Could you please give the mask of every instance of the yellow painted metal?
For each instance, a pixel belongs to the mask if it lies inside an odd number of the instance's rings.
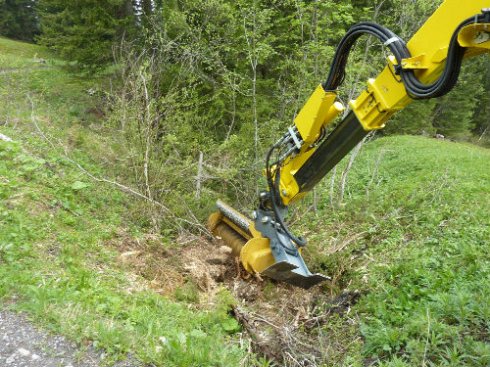
[[[232,249],[232,254],[235,256],[240,256],[241,250],[242,252],[243,247],[246,243],[246,239],[243,238],[239,233],[235,231],[229,226],[225,222],[221,222],[215,227],[213,231],[213,235],[217,238],[221,239],[228,247]]]
[[[483,52],[487,52],[490,48],[490,25],[486,24],[472,24],[474,25],[469,25],[463,28],[458,36],[458,40],[461,46],[471,48],[480,49],[477,51]]]
[[[483,8],[490,7],[490,0],[475,0],[464,2],[457,0],[445,0],[441,5],[412,38],[407,45],[412,57],[408,59],[402,60],[402,67],[415,70],[417,76],[423,83],[430,83],[434,81],[441,75],[447,55],[449,44],[454,31],[463,20],[480,13]],[[382,129],[391,116],[411,103],[412,99],[408,96],[400,77],[395,74],[396,59],[390,55],[387,65],[375,79],[369,79],[366,88],[357,99],[349,103],[351,108],[366,131]],[[333,104],[333,93],[327,93],[318,87],[296,119],[295,123],[305,141],[311,142],[318,138],[321,130],[320,126],[324,126],[335,119],[327,119],[328,113],[324,114],[326,121],[322,124],[323,115],[319,108]],[[304,197],[305,193],[301,193],[293,176],[317,149],[305,144],[299,154],[283,165],[281,172],[280,192],[283,203],[287,205]],[[462,46],[471,48],[465,55],[470,57],[485,51],[489,48],[489,43],[482,34],[487,29],[488,25],[464,27],[460,35],[459,40]]]
[[[304,140],[304,143],[299,153],[292,159],[285,163],[281,171],[280,190],[281,198],[284,204],[288,205],[293,201],[301,199],[304,195],[299,193],[299,188],[293,176],[314,152],[316,148],[312,145],[320,136],[325,128],[335,120],[344,109],[343,104],[335,100],[337,95],[332,92],[325,92],[320,84],[307,102],[295,120],[295,125]]]
[[[298,155],[284,164],[281,170],[280,184],[279,186],[281,197],[282,202],[286,205],[288,205],[295,201],[299,200],[304,197],[307,193],[299,194],[300,189],[295,179],[294,180],[294,175],[309,158],[313,154],[316,149],[316,147],[304,146]]]
[[[427,66],[427,62],[425,62],[425,58],[426,56],[427,55],[423,54],[422,55],[418,55],[414,57],[403,59],[401,64],[402,64],[403,69],[425,69],[429,66]]]
[[[434,82],[441,75],[447,55],[449,44],[454,31],[462,21],[481,12],[481,9],[490,7],[490,0],[473,0],[463,2],[459,0],[445,0],[441,5],[412,38],[407,45],[412,57],[401,61],[401,68],[413,69],[420,81],[424,83]],[[334,121],[343,108],[341,104],[335,103],[336,93],[324,91],[322,87],[318,86],[296,118],[294,122],[304,142],[303,146],[298,154],[283,164],[281,171],[280,192],[283,203],[287,205],[302,198],[306,193],[300,191],[294,176],[316,150],[315,143],[326,126]],[[407,106],[412,100],[407,94],[400,77],[395,73],[396,59],[390,55],[387,65],[375,79],[369,79],[366,88],[356,100],[350,101],[351,108],[366,131],[382,129],[393,114]],[[209,218],[215,229],[224,223],[234,232],[230,232],[224,227],[220,227],[222,231],[237,248],[241,248],[240,253],[241,262],[247,271],[260,273],[275,262],[269,244],[269,240],[263,237],[254,227],[251,221],[247,232],[219,213]],[[458,37],[461,46],[469,48],[464,57],[471,57],[490,50],[490,24],[485,25],[470,25],[463,28]],[[242,236],[244,245],[236,238],[235,234]]]
[[[269,245],[269,239],[262,237],[261,233],[256,230],[253,222],[236,211],[233,215],[239,215],[244,221],[248,222],[248,227],[246,231],[221,212],[218,211],[211,214],[208,220],[208,228],[215,236],[223,240],[226,245],[232,249],[234,255],[239,257],[242,264],[247,271],[251,273],[259,273],[275,263],[273,255]]]
[[[296,117],[294,123],[300,134],[305,144],[310,144],[316,141],[320,135],[321,129],[328,120],[327,119],[330,109],[335,102],[336,94],[332,92],[325,92],[322,86],[320,84],[307,101]]]
[[[250,273],[260,273],[264,270],[271,266],[276,262],[270,248],[270,240],[262,237],[257,237],[259,238],[254,238],[248,241],[243,248],[240,255],[240,260],[246,271]]]
[[[442,4],[410,40],[407,45],[412,57],[408,59],[402,60],[402,67],[408,69],[414,69],[418,78],[425,83],[430,83],[436,80],[442,72],[447,55],[448,47],[453,33],[461,22],[468,18],[480,13],[482,9],[490,5],[489,0],[475,0],[462,3],[458,0],[446,0]],[[366,131],[382,129],[387,121],[394,113],[408,105],[412,100],[408,95],[399,77],[395,75],[393,65],[389,65],[374,79],[369,79],[367,88],[355,101],[351,101],[350,105]],[[465,53],[467,58],[484,52],[489,47],[490,43],[486,41],[477,43],[486,37],[481,35],[489,25],[471,25],[464,28],[459,35],[459,41],[462,46],[471,48],[470,52]]]
[[[325,124],[322,126],[324,127],[334,121],[340,114],[342,112],[346,109],[345,108],[343,104],[337,101],[329,109],[325,119]]]
[[[214,234],[217,227],[222,223],[224,223],[243,238],[245,240],[252,238],[252,234],[248,231],[244,230],[238,226],[231,220],[224,215],[219,211],[210,215],[207,226],[210,231]],[[250,221],[250,227],[252,224]]]

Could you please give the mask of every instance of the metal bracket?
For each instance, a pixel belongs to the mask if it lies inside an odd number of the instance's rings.
[[[292,127],[289,127],[288,130],[290,135],[294,142],[297,149],[300,150],[302,146],[302,144],[298,138],[295,131],[294,131]]]
[[[255,222],[255,227],[262,235],[270,240],[270,248],[276,262],[271,266],[263,271],[262,274],[274,279],[307,289],[317,284],[330,278],[321,274],[312,274],[309,270],[296,246],[282,230],[279,224],[273,221],[274,216],[271,210],[261,208],[257,210],[257,216]],[[283,207],[280,214],[285,215],[288,209]]]
[[[410,58],[406,58],[401,61],[401,65],[403,69],[407,70],[408,69],[417,70],[421,70],[428,69],[428,67],[425,62],[425,58],[426,56],[425,54],[421,54]]]

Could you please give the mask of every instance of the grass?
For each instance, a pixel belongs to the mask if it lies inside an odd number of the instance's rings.
[[[225,366],[238,365],[246,353],[245,346],[240,346],[233,335],[241,329],[228,312],[234,300],[227,290],[222,289],[215,298],[213,306],[199,307],[162,297],[144,285],[143,280],[133,276],[117,262],[118,251],[107,243],[122,229],[137,233],[138,228],[127,222],[127,209],[132,203],[132,199],[111,187],[94,182],[72,163],[73,158],[94,174],[105,173],[104,167],[95,163],[94,155],[103,150],[108,158],[112,153],[108,140],[97,138],[97,132],[82,128],[90,123],[83,114],[95,104],[85,91],[94,82],[72,75],[54,63],[47,69],[27,69],[21,73],[7,73],[0,76],[2,133],[12,138],[14,142],[0,142],[0,301],[3,306],[26,312],[30,317],[54,332],[66,335],[81,345],[90,345],[107,350],[110,360],[121,358],[130,352],[143,361],[163,366]],[[34,46],[0,39],[0,54],[8,53],[15,65],[27,65],[34,52],[44,52]],[[41,137],[33,122],[38,123],[54,147]],[[66,144],[57,146],[61,138]]]
[[[190,280],[169,296],[161,296],[151,289],[143,278],[120,265],[118,249],[112,244],[122,231],[137,239],[146,230],[138,224],[146,221],[133,215],[142,204],[111,186],[93,181],[74,164],[74,160],[96,176],[117,177],[123,174],[114,167],[124,166],[125,153],[116,131],[104,125],[104,117],[96,113],[101,99],[86,92],[103,89],[93,78],[70,73],[43,48],[0,38],[0,78],[0,132],[14,139],[14,143],[0,142],[0,302],[2,306],[26,312],[33,320],[56,333],[67,335],[82,346],[90,344],[108,351],[109,362],[131,353],[141,360],[160,366],[216,366],[265,365],[270,363],[251,356],[240,325],[229,314],[230,307],[241,298],[231,288],[219,287],[211,303],[200,304],[200,288]],[[345,197],[340,201],[336,183],[332,206],[329,200],[330,180],[326,180],[317,188],[317,213],[306,210],[313,198],[309,198],[297,208],[302,218],[297,227],[310,239],[305,255],[312,270],[327,273],[333,280],[319,288],[308,298],[291,288],[267,282],[259,290],[257,300],[241,304],[261,315],[283,309],[281,302],[296,298],[305,305],[298,309],[309,317],[329,316],[311,332],[319,339],[323,366],[490,366],[490,289],[490,249],[490,151],[476,146],[420,137],[392,136],[377,139],[364,146],[349,175]],[[331,315],[330,295],[336,296],[347,290],[359,290],[361,294],[357,302]],[[169,246],[173,238],[159,238],[158,246]],[[294,308],[288,326],[297,323],[298,310]],[[248,279],[247,295],[258,284]],[[262,307],[268,302],[277,306],[271,310]],[[42,66],[36,59],[47,59]],[[21,68],[21,72],[6,69]]]
[[[376,284],[377,293],[372,293],[362,301],[361,310],[366,316],[361,330],[366,338],[366,354],[392,360],[397,356],[405,361],[405,366],[418,364],[450,366],[462,365],[475,366],[488,366],[490,362],[490,346],[488,342],[490,328],[490,290],[487,283],[490,278],[490,252],[488,246],[490,238],[490,155],[488,150],[447,142],[434,142],[429,146],[425,139],[419,140],[411,139],[411,145],[422,157],[405,161],[398,159],[396,172],[394,164],[391,169],[400,179],[395,181],[405,191],[399,190],[400,206],[405,201],[402,214],[407,216],[399,221],[400,231],[406,240],[403,247],[399,241],[393,263],[386,267],[373,267],[371,283]],[[409,173],[413,173],[419,184],[406,185]],[[410,152],[402,148],[399,158]],[[401,365],[393,362],[386,365]],[[405,141],[398,138],[397,143]]]
[[[49,54],[43,49],[35,45],[19,41],[15,41],[1,37],[0,38],[1,49],[0,58],[0,70],[5,69],[9,69],[25,67],[33,67],[40,66],[40,61]]]
[[[403,136],[378,139],[365,146],[349,177],[349,191],[344,204],[332,210],[327,204],[320,208],[321,215],[310,215],[309,230],[319,234],[309,236],[314,242],[310,261],[319,269],[326,269],[344,286],[361,289],[365,294],[355,307],[363,339],[360,360],[385,366],[488,366],[490,362],[490,290],[488,281],[490,277],[490,211],[490,151],[470,145],[418,137]],[[324,251],[337,247],[351,238],[355,239],[341,251],[331,254]],[[325,238],[325,232],[337,237],[331,239]]]

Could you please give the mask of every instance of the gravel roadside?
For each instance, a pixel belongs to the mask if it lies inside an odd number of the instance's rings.
[[[35,327],[22,315],[7,311],[0,311],[0,366],[5,367],[102,367],[107,365],[104,361],[104,354],[90,349],[86,351],[81,351],[75,344],[60,336],[54,336]],[[125,361],[116,363],[113,367],[142,367],[142,364],[130,358]]]

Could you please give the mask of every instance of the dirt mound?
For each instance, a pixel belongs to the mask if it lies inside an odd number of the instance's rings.
[[[261,283],[251,280],[235,280],[233,289],[235,295],[242,303],[234,309],[235,316],[247,332],[252,342],[255,352],[283,366],[316,366],[325,364],[334,365],[339,357],[346,351],[345,337],[337,339],[333,337],[330,323],[334,321],[335,327],[340,323],[351,323],[350,328],[357,323],[357,317],[351,314],[351,308],[360,297],[360,293],[356,291],[346,291],[335,297],[329,295],[328,285],[305,290],[280,283],[268,281]],[[345,315],[349,317],[340,317]]]
[[[121,230],[108,244],[119,252],[118,260],[124,266],[145,280],[148,287],[163,295],[172,297],[177,289],[190,282],[196,285],[200,292],[204,294],[213,291],[218,285],[223,284],[230,277],[236,276],[237,265],[231,254],[231,250],[224,246],[217,246],[199,237],[179,237],[174,244],[168,246],[164,244],[159,236],[148,234],[138,238],[132,236],[128,233]]]
[[[224,286],[233,294],[238,303],[233,312],[234,317],[239,321],[247,335],[255,352],[281,365],[288,366],[316,366],[324,363],[335,364],[336,357],[341,355],[348,347],[346,340],[333,338],[330,323],[347,323],[346,328],[351,328],[357,324],[356,315],[350,315],[350,309],[358,300],[360,293],[356,291],[344,291],[336,296],[328,283],[306,290],[258,277],[254,277],[245,272],[228,248],[218,241],[213,243],[199,237],[182,236],[169,248],[156,236],[149,235],[136,239],[123,231],[109,243],[119,251],[119,261],[131,271],[145,280],[148,287],[167,297],[175,298],[176,294],[188,284],[196,285],[200,297],[195,307],[206,307],[212,303],[217,290]]]

